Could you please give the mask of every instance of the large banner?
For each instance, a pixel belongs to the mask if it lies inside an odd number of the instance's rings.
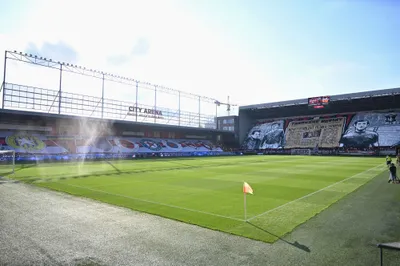
[[[352,154],[357,150],[363,150],[376,147],[385,147],[389,148],[388,153],[393,153],[393,147],[400,145],[400,112],[370,112],[366,113],[357,113],[337,115],[330,115],[319,117],[315,117],[289,118],[284,120],[260,122],[251,129],[241,148],[251,150],[257,149],[306,148],[332,148],[343,147],[347,153],[351,150]]]
[[[357,113],[353,118],[349,124],[349,126],[343,135],[340,141],[340,146],[347,148],[361,148],[384,147],[391,147],[400,144],[400,113],[396,112],[372,112],[370,113]]]
[[[339,143],[343,130],[345,119],[344,117],[336,117],[338,118],[323,119],[319,119],[303,121],[294,121],[290,122],[286,130],[286,136],[285,141],[286,143],[285,148],[314,148],[318,147],[323,148],[334,148],[339,146]]]
[[[94,153],[110,153],[114,154],[123,153],[138,153],[161,152],[168,153],[173,152],[177,153],[184,152],[209,152],[211,151],[222,152],[222,148],[213,144],[210,140],[167,139],[124,137],[109,136],[105,137],[82,137],[74,136],[70,137],[64,136],[47,136],[39,134],[34,134],[27,132],[15,132],[8,131],[4,132],[0,132],[0,150],[14,150],[19,153],[40,154],[71,154]]]
[[[244,142],[242,146],[243,149],[251,150],[262,149],[279,149],[283,148],[284,144],[284,120],[277,120],[279,121],[268,122],[262,123],[255,126],[250,130],[247,137]]]

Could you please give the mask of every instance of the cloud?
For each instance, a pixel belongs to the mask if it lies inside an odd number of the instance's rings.
[[[133,46],[132,50],[131,50],[130,54],[124,54],[112,55],[107,57],[107,62],[112,65],[117,66],[125,66],[130,63],[135,56],[143,56],[148,54],[150,46],[149,41],[143,38],[139,38]]]
[[[138,55],[140,56],[148,54],[150,46],[149,42],[145,39],[144,38],[140,38],[139,41],[138,39],[132,50],[132,55]]]
[[[116,55],[107,57],[107,61],[108,63],[113,65],[120,66],[128,64],[130,62],[130,58],[129,56],[120,54],[121,55]]]
[[[61,41],[56,43],[44,42],[40,48],[34,43],[30,42],[25,50],[26,53],[32,54],[44,57],[53,59],[54,60],[72,63],[77,63],[78,59],[78,54],[76,50],[69,45]]]
[[[367,78],[372,75],[373,69],[369,66],[360,62],[346,61],[337,61],[335,62],[331,62],[327,64],[323,64],[310,67],[303,73],[302,79],[295,81],[299,84],[303,84],[302,86],[307,88],[307,93],[311,96],[319,96],[322,94],[339,94],[358,91],[364,91],[371,86],[370,80]]]
[[[329,64],[323,65],[321,65],[315,68],[315,70],[319,77],[326,78],[336,78],[343,75],[353,75],[368,70],[368,66],[365,65],[360,63],[348,61],[340,61],[338,62],[333,62]]]

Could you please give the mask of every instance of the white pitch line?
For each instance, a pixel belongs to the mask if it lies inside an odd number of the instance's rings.
[[[70,184],[65,184],[64,182],[64,185],[85,189],[91,191],[98,192],[115,196],[120,197],[126,198],[139,201],[157,205],[164,206],[172,208],[184,210],[193,212],[205,214],[207,215],[214,216],[222,218],[244,222],[244,221],[245,220],[232,217],[201,211],[188,208],[181,207],[179,206],[162,203],[133,197],[131,197],[119,194],[107,192],[102,190],[93,189],[81,186],[74,185]]]
[[[303,199],[311,196],[327,189],[331,187],[351,179],[368,172],[382,166],[383,165],[378,165],[367,170],[354,175],[344,179],[340,181],[323,188],[301,197],[294,200],[281,205],[275,208],[269,210],[260,214],[254,216],[246,220],[249,221],[250,221],[256,218],[269,213],[276,210],[281,208],[285,206]],[[383,168],[382,171],[384,170]]]

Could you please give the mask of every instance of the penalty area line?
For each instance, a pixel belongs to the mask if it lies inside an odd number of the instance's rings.
[[[254,216],[246,220],[249,221],[269,213],[273,211],[277,210],[290,204],[309,197],[313,195],[323,191],[338,184],[339,184],[351,179],[363,174],[367,173],[380,167],[382,167],[382,165],[377,165],[365,171],[361,172],[349,177],[318,190],[301,197],[294,200],[286,203],[274,208],[260,214]],[[385,169],[379,169],[382,171]]]
[[[128,196],[109,192],[101,190],[88,188],[88,187],[79,186],[70,184],[62,184],[68,186],[75,187],[101,193],[110,195],[129,199],[148,203],[177,209],[208,215],[237,221],[242,222],[246,221],[245,220],[237,218],[207,212],[188,208],[158,202],[142,199]]]

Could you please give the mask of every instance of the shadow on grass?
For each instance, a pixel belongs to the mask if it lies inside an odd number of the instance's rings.
[[[35,163],[36,164],[24,164],[18,165],[21,167],[19,167],[14,171],[16,172],[26,169],[36,167],[39,165]]]
[[[9,183],[10,179],[9,177],[11,177],[12,180],[12,175],[19,171],[30,168],[37,166],[37,164],[22,164],[18,166],[20,167],[14,169],[14,172],[12,171],[5,172],[1,174],[0,179],[2,182],[0,184],[7,183]],[[18,182],[15,179],[14,183]]]
[[[248,221],[246,223],[260,230],[273,236],[278,238],[280,240],[284,242],[297,248],[306,252],[311,252],[310,248],[297,242],[298,241],[292,242],[290,242],[267,230],[260,227]]]
[[[116,172],[117,170],[117,173],[121,173],[121,171],[110,161],[104,161],[111,166]]]

